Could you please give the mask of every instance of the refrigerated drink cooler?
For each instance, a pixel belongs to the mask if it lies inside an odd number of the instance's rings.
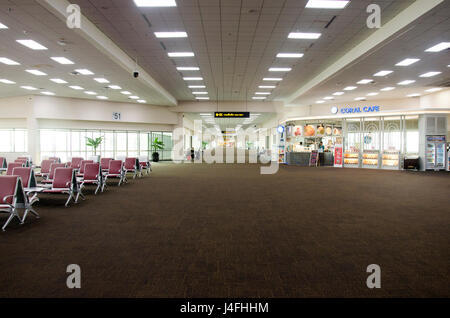
[[[426,136],[426,170],[444,170],[446,167],[446,136]]]

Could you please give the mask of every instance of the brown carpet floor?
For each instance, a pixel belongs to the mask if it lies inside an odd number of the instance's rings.
[[[0,233],[0,297],[450,297],[450,173],[429,173],[351,169],[282,167],[276,175],[259,175],[259,165],[237,165],[178,164],[161,163],[155,165],[151,176],[131,181],[122,187],[110,186],[106,192],[95,197],[90,193],[85,201],[67,208],[63,207],[65,197],[44,196],[36,209],[42,216],[38,221],[31,216],[23,226],[14,221],[5,233]],[[65,285],[67,264],[80,264],[82,272],[82,289],[70,290]],[[381,265],[381,289],[371,290],[366,287],[366,267],[373,263]],[[0,222],[4,222],[6,215],[0,215]]]

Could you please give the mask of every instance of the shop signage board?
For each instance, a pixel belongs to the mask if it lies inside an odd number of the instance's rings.
[[[339,108],[335,106],[331,108],[331,113],[336,114],[339,112],[342,114],[346,114],[365,113],[374,113],[382,111],[380,106],[373,106],[353,107],[343,107],[339,109]]]
[[[250,116],[250,112],[215,112],[215,118],[249,118]]]
[[[318,151],[317,150],[313,150],[310,155],[310,159],[309,166],[316,166],[318,165],[319,155]]]
[[[334,148],[334,167],[343,167],[343,145],[341,144],[336,144]]]

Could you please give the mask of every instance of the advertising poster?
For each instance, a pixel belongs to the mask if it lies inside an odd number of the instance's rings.
[[[334,167],[343,167],[343,145],[339,144],[336,144],[334,148]]]
[[[317,136],[323,136],[325,133],[325,128],[323,124],[319,124],[317,127],[317,128],[316,132]]]
[[[315,136],[315,127],[311,125],[306,125],[304,128],[304,136],[306,137],[310,137]]]
[[[292,136],[295,137],[299,137],[303,136],[303,127],[301,126],[296,126],[292,127]]]

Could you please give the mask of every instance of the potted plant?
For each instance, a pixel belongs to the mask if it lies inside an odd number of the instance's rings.
[[[151,148],[153,152],[152,155],[152,161],[154,162],[158,162],[159,160],[159,153],[156,151],[161,150],[163,150],[165,146],[162,140],[161,140],[157,137],[152,141],[151,146]]]
[[[202,148],[204,151],[209,143],[205,141],[202,141]]]
[[[94,156],[97,158],[96,162],[99,162],[99,158],[100,156],[96,154],[96,151],[97,149],[101,144],[103,140],[103,137],[93,138],[86,137],[86,144],[88,147],[92,147],[94,152]]]

